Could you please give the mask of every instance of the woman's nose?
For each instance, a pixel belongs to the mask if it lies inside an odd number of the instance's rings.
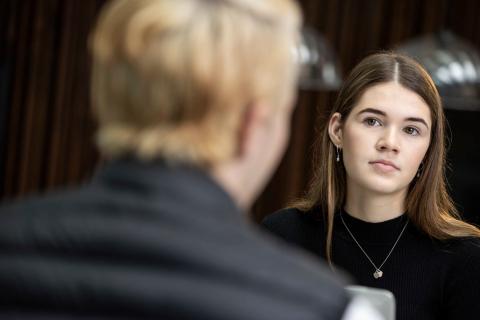
[[[396,153],[400,152],[399,151],[399,147],[398,134],[395,129],[396,128],[389,128],[384,130],[382,135],[379,138],[376,145],[377,150],[382,151],[392,151]]]

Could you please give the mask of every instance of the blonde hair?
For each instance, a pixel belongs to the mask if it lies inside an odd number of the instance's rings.
[[[292,58],[291,50],[297,39],[301,16],[298,7],[289,0],[117,0],[109,4],[102,12],[91,38],[93,60],[92,81],[92,102],[95,115],[99,123],[97,142],[101,152],[111,158],[130,153],[142,159],[161,157],[174,162],[183,162],[204,166],[209,166],[229,158],[236,152],[235,137],[239,119],[248,104],[261,101],[277,106],[285,105],[294,96],[297,68]]]
[[[445,179],[445,118],[440,96],[431,78],[422,66],[407,56],[389,52],[372,54],[362,60],[352,71],[344,83],[339,93],[335,104],[331,110],[327,119],[321,123],[318,139],[315,144],[313,161],[314,169],[314,175],[307,196],[292,205],[304,211],[312,211],[321,218],[326,220],[327,227],[326,250],[326,258],[331,264],[331,255],[334,213],[344,206],[346,194],[346,172],[344,166],[335,161],[335,147],[328,136],[328,121],[336,111],[341,114],[342,119],[346,119],[364,92],[369,88],[377,84],[393,81],[418,94],[428,104],[432,117],[431,143],[423,160],[423,167],[420,177],[413,180],[410,184],[405,202],[406,212],[411,222],[432,238],[443,240],[456,237],[480,237],[480,230],[474,226],[462,221],[447,191]]]

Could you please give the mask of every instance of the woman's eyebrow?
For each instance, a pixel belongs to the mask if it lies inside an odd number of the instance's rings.
[[[372,108],[366,108],[364,109],[360,111],[359,111],[357,115],[359,115],[363,113],[372,113],[384,116],[386,116],[386,113],[378,109]]]
[[[424,119],[416,117],[411,117],[404,119],[407,121],[418,122],[424,124],[427,129],[429,128],[428,124],[427,123]]]

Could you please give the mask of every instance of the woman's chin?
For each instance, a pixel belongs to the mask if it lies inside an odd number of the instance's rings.
[[[406,186],[393,180],[394,179],[373,179],[375,180],[367,181],[365,182],[364,187],[371,192],[374,193],[381,195],[392,195],[401,192],[406,189],[408,185]]]

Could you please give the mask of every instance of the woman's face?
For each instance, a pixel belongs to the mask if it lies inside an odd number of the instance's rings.
[[[376,85],[367,89],[346,119],[341,119],[339,114],[334,115],[330,121],[329,133],[333,142],[342,148],[342,158],[347,174],[347,186],[350,192],[356,189],[382,194],[391,194],[406,193],[409,185],[414,178],[429,146],[431,125],[431,115],[429,107],[419,95],[395,82],[389,82]]]

